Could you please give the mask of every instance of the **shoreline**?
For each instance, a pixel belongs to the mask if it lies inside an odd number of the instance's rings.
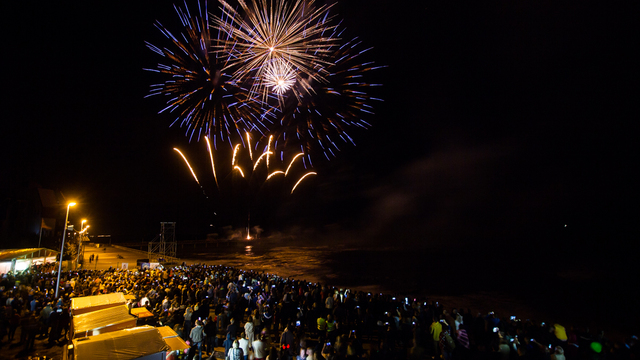
[[[227,246],[217,248],[207,247],[206,252],[183,254],[180,260],[188,264],[198,264],[232,266],[239,269],[263,272],[286,278],[290,277],[309,282],[326,284],[340,288],[349,288],[353,291],[358,291],[424,298],[426,296],[428,300],[441,302],[447,309],[463,308],[478,312],[487,313],[494,310],[499,316],[506,318],[513,315],[524,320],[543,321],[550,323],[554,321],[566,325],[596,329],[604,329],[611,338],[622,338],[629,335],[634,329],[627,329],[621,324],[612,319],[601,321],[596,317],[586,317],[581,315],[579,311],[572,311],[572,306],[546,306],[555,299],[546,298],[544,294],[538,294],[534,297],[527,297],[532,291],[520,293],[494,288],[483,289],[476,285],[462,291],[463,285],[450,287],[449,291],[441,284],[432,290],[425,284],[418,293],[391,291],[381,284],[356,284],[353,280],[358,280],[358,273],[342,276],[340,272],[349,272],[350,268],[342,269],[333,269],[331,263],[336,262],[332,257],[353,256],[354,249],[332,249],[326,246],[309,247],[291,246],[272,246],[283,244],[273,243],[257,245]],[[307,259],[316,257],[314,263],[308,263]],[[378,271],[387,272],[382,266]],[[370,255],[371,250],[361,252]],[[147,253],[137,250],[138,254]],[[381,250],[382,256],[387,251]],[[136,249],[130,249],[134,254]]]

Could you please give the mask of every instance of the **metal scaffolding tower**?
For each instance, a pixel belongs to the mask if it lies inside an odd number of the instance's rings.
[[[148,247],[148,257],[150,262],[172,262],[176,261],[177,244],[175,240],[175,222],[161,222],[161,231],[155,239],[149,242]]]

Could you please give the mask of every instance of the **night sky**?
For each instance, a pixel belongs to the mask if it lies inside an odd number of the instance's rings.
[[[638,164],[633,100],[637,100],[637,62],[633,60],[632,10],[580,1],[487,2],[470,5],[447,1],[397,5],[389,1],[341,1],[335,7],[349,34],[374,47],[368,58],[388,67],[375,73],[375,79],[385,85],[371,93],[386,100],[375,105],[375,115],[367,118],[373,128],[352,133],[357,146],[345,146],[337,159],[314,167],[319,174],[290,196],[267,194],[255,201],[251,221],[267,233],[290,232],[368,245],[392,243],[409,247],[461,247],[525,249],[589,249],[588,253],[610,259],[636,252],[637,191],[632,175]],[[4,44],[0,182],[3,198],[31,180],[79,202],[70,215],[71,224],[87,217],[94,234],[111,234],[118,241],[150,241],[159,230],[160,221],[177,221],[177,239],[203,238],[213,228],[244,226],[244,215],[228,196],[216,193],[208,168],[204,142],[189,142],[180,127],[169,128],[170,118],[157,114],[163,103],[155,98],[144,99],[150,84],[159,81],[157,75],[141,70],[160,61],[143,43],[167,44],[153,25],[154,19],[170,25],[177,21],[171,1],[30,2],[2,4]],[[182,148],[192,162],[204,164],[198,174],[210,198],[206,200],[172,147]]]

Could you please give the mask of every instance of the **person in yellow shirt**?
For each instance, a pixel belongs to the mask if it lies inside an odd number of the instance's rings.
[[[319,335],[324,335],[325,331],[326,331],[326,320],[323,318],[325,317],[319,316],[317,320],[317,328]]]
[[[553,325],[554,331],[554,333],[557,339],[561,341],[566,342],[568,338],[566,332],[565,328],[561,325],[556,323],[556,324]]]
[[[442,324],[434,318],[432,323],[430,327],[430,333],[432,336],[433,343],[434,347],[435,355],[438,356],[440,351],[440,345],[439,347],[440,338],[440,334],[442,331]]]
[[[333,342],[335,341],[337,325],[336,321],[332,318],[331,314],[327,315],[326,325],[327,337]]]

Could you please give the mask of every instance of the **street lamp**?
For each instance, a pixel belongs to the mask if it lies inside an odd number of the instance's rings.
[[[88,232],[88,227],[89,229],[90,225],[88,225],[82,229],[83,230],[79,232],[80,236],[78,243],[78,252],[76,260],[76,267],[79,263],[79,258],[81,254],[81,250],[83,245],[83,242],[86,241],[87,237],[86,233]],[[82,220],[82,224],[85,224],[83,223],[87,221],[86,220]]]
[[[62,243],[59,262],[59,266],[56,285],[55,297],[57,300],[58,296],[59,286],[60,281],[60,277],[64,247],[65,238],[67,230],[67,225],[69,213],[69,210],[71,206],[75,206],[77,204],[74,202],[70,202],[67,206],[66,216],[64,224]]]
[[[82,233],[84,223],[88,220],[84,219],[81,221],[81,226],[80,230]]]

